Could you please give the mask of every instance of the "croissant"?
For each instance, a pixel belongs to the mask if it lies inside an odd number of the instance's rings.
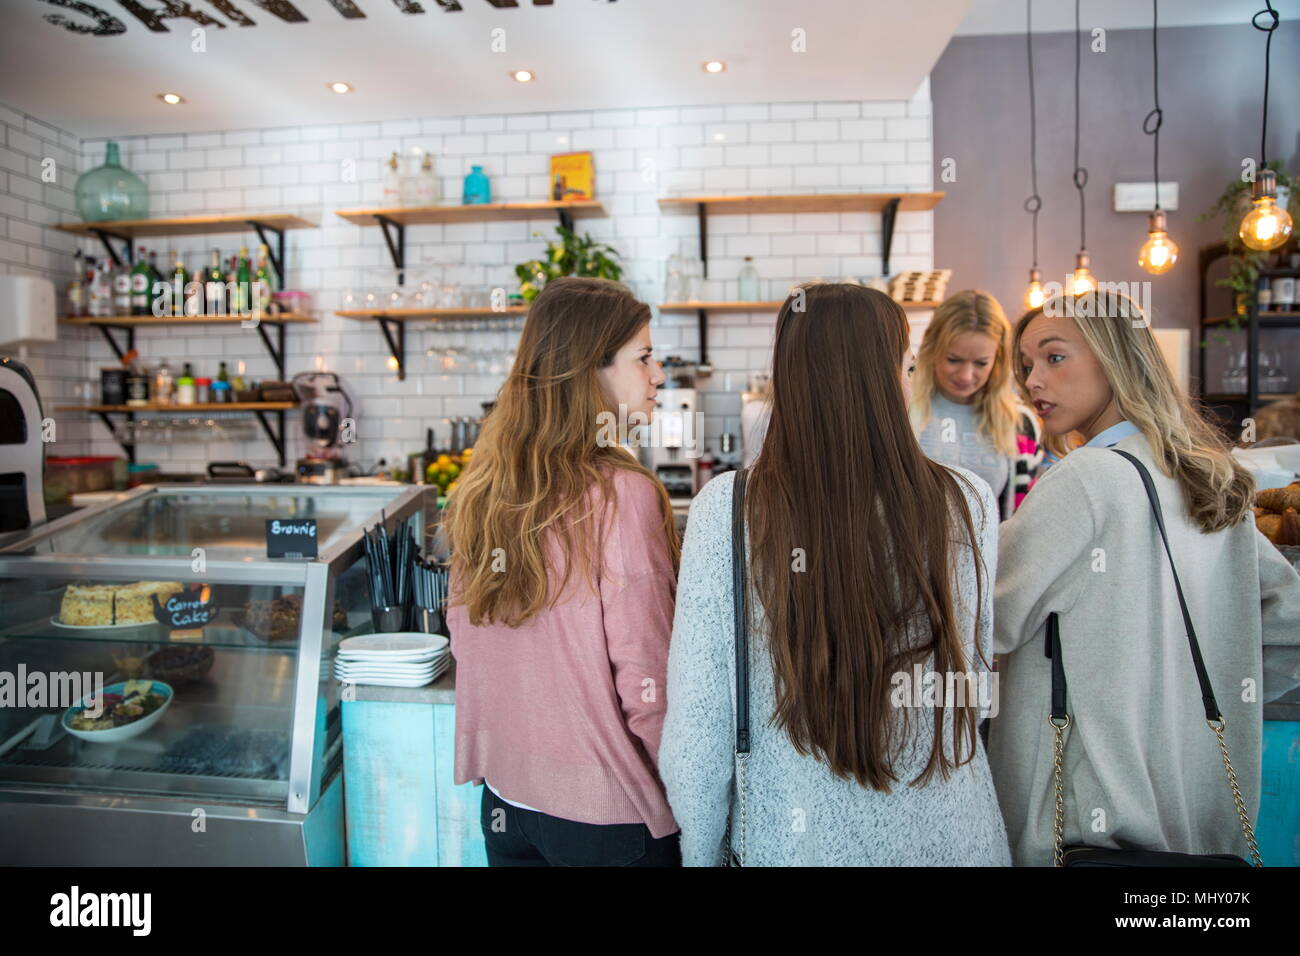
[[[1270,512],[1281,513],[1287,506],[1287,495],[1289,488],[1275,488],[1259,491],[1256,496],[1256,505]]]
[[[1293,509],[1289,509],[1280,516],[1281,524],[1275,544],[1285,546],[1300,546],[1300,513]]]
[[[1275,544],[1279,543],[1278,538],[1281,530],[1282,520],[1281,514],[1269,513],[1258,518],[1256,522],[1258,530],[1271,542]]]

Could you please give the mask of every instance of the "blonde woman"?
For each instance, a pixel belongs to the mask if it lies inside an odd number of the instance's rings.
[[[668,497],[662,485],[602,428],[601,421],[651,414],[664,373],[651,357],[650,310],[622,286],[604,279],[564,278],[548,283],[529,309],[513,366],[450,503],[446,524],[452,548],[449,629],[457,665],[455,782],[484,782],[481,817],[489,865],[679,865],[680,853],[673,819],[657,771],[679,548]]]
[[[1030,410],[1016,400],[1012,392],[1011,327],[998,301],[986,292],[966,289],[949,297],[936,310],[919,348],[910,414],[919,442],[927,455],[940,463],[967,468],[988,482],[997,499],[1002,520],[1010,517],[1034,481],[1042,456],[1038,422]]]
[[[1254,821],[1260,794],[1262,705],[1300,683],[1300,576],[1254,526],[1253,481],[1178,387],[1140,310],[1123,296],[1053,299],[1022,317],[1013,336],[1018,377],[1052,437],[1077,431],[1086,441],[1045,472],[1018,512],[1002,526],[995,597],[995,651],[1001,655],[1000,713],[990,722],[990,760],[1017,865],[1051,866],[1056,858],[1056,732],[1048,713],[1062,710],[1062,845],[1250,856],[1215,733],[1206,727],[1209,704],[1202,696],[1175,580],[1141,473],[1118,451],[1134,457],[1151,476],[1186,608],[1224,725],[1224,735],[1249,821]],[[1049,614],[1059,625],[1059,658],[1046,656]],[[1053,702],[1053,662],[1063,667],[1064,708]]]

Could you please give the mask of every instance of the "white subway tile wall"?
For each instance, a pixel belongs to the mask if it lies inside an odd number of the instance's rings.
[[[470,165],[482,165],[497,201],[528,201],[548,195],[548,156],[579,149],[593,151],[597,194],[610,215],[578,220],[578,229],[614,246],[623,257],[625,282],[652,306],[662,301],[665,259],[676,249],[697,253],[697,218],[660,213],[659,197],[701,193],[925,191],[933,186],[928,82],[911,101],[792,103],[459,117],[119,138],[123,164],[147,181],[154,217],[236,212],[295,212],[321,225],[286,233],[287,287],[310,292],[319,324],[287,328],[287,374],[320,368],[338,372],[356,403],[357,444],[348,457],[364,465],[404,459],[432,425],[443,442],[450,437],[447,417],[478,415],[500,386],[518,335],[517,325],[485,321],[479,329],[435,327],[430,321],[407,324],[407,379],[399,382],[388,366],[388,349],[378,326],[335,316],[346,291],[391,283],[391,263],[380,229],[356,226],[334,215],[336,209],[382,206],[381,168],[393,150],[408,158],[421,149],[434,155],[442,202],[457,203]],[[702,298],[736,299],[742,259],[752,255],[765,299],[781,299],[794,281],[875,275],[881,271],[879,215],[847,214],[712,215],[708,220],[709,274]],[[5,181],[0,270],[48,275],[61,290],[71,274],[74,240],[41,225],[76,218],[71,191],[77,171],[102,164],[106,139],[79,140],[11,110],[0,112],[7,139],[0,160]],[[513,266],[540,254],[556,223],[538,220],[410,226],[406,233],[407,282],[457,283],[464,288],[518,288]],[[708,354],[716,373],[702,382],[706,443],[715,450],[722,432],[739,433],[740,395],[749,372],[769,366],[774,313],[711,314]],[[232,327],[138,329],[136,344],[146,362],[194,362],[196,374],[213,375],[220,360],[252,379],[272,378],[276,370],[256,331]],[[197,471],[209,460],[236,459],[272,464],[274,450],[249,420],[215,415],[225,432],[205,427],[139,446],[138,458],[177,471]],[[62,326],[58,345],[34,351],[33,363],[47,405],[78,397],[114,357],[99,332]],[[909,212],[898,215],[890,263],[892,272],[933,268],[933,213]],[[258,237],[247,234],[145,238],[138,243],[168,262],[178,253],[192,270],[218,247],[224,259]],[[657,354],[698,358],[697,316],[657,313],[651,330]],[[117,454],[120,450],[100,421],[60,414],[59,438],[76,444],[68,453]],[[53,155],[61,166],[57,185],[41,184],[38,164]],[[290,464],[307,450],[292,412],[288,453]],[[471,354],[446,368],[449,347]],[[81,240],[87,253],[101,254],[93,240]]]

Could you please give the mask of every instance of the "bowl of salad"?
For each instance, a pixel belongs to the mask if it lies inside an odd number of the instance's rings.
[[[160,681],[142,679],[119,682],[104,686],[102,704],[93,710],[86,709],[93,695],[88,696],[65,711],[61,720],[63,728],[70,734],[81,739],[98,743],[117,743],[139,736],[156,724],[170,704],[173,696],[173,687]]]

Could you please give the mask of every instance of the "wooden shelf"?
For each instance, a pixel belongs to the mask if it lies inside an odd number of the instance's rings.
[[[85,326],[100,326],[104,325],[125,327],[150,326],[218,325],[239,323],[252,318],[238,315],[156,316],[121,315],[123,316],[76,316],[63,318],[58,321],[63,324]],[[304,313],[285,313],[258,316],[259,322],[270,324],[295,323],[317,323],[317,319]]]
[[[168,412],[179,413],[203,411],[207,412],[230,411],[282,411],[299,407],[297,402],[230,402],[228,403],[210,403],[186,405],[161,405],[153,403],[144,406],[122,405],[72,405],[55,407],[57,412],[84,412],[101,414],[120,413]]]
[[[898,193],[843,193],[776,195],[708,195],[660,198],[658,202],[662,213],[695,214],[702,205],[709,214],[746,214],[824,212],[880,212],[892,199],[899,199],[898,211],[922,211],[933,209],[944,196],[943,192],[902,192]]]
[[[538,218],[564,212],[575,218],[603,217],[608,214],[599,200],[566,200],[561,201],[525,202],[410,207],[395,207],[336,211],[336,215],[357,225],[368,226],[378,225],[382,219],[402,225],[410,225]]]
[[[421,319],[474,318],[512,317],[526,314],[527,306],[514,305],[502,310],[496,310],[488,307],[478,308],[423,308],[360,310],[356,309],[336,311],[336,315],[355,320],[363,320],[379,318],[390,319],[404,322]]]
[[[1271,312],[1258,313],[1258,325],[1260,329],[1300,327],[1300,311]],[[1205,319],[1203,324],[1208,327],[1224,325],[1236,320],[1243,331],[1248,322],[1248,316],[1216,316]]]
[[[1246,404],[1247,397],[1245,393],[1214,393],[1201,396],[1201,401],[1207,404]],[[1294,397],[1294,392],[1287,393],[1273,393],[1261,394],[1256,398],[1260,404],[1266,404]]]
[[[784,300],[777,301],[712,301],[663,303],[657,306],[660,312],[677,313],[687,313],[701,311],[728,313],[767,311],[774,312],[780,309]],[[927,301],[899,302],[903,308],[920,310],[937,308],[940,303]]]
[[[94,236],[100,231],[108,232],[116,236],[135,238],[149,236],[233,233],[255,230],[254,224],[277,230],[316,228],[318,224],[292,214],[270,213],[247,213],[154,219],[64,223],[56,224],[54,228],[79,235]]]

